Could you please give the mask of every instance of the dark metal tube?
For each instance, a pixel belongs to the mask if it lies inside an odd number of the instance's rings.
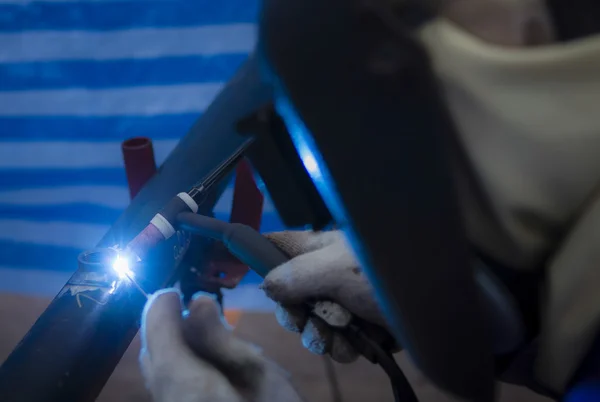
[[[124,141],[121,146],[123,155],[125,168],[131,199],[135,197],[144,185],[155,175],[157,170],[152,142],[149,138],[141,137],[135,137]]]
[[[102,270],[96,272],[78,269],[0,368],[0,402],[83,402],[94,401],[138,330],[138,322],[146,298],[133,287],[123,283],[113,291],[109,275],[102,276]],[[188,190],[192,185],[235,151],[245,141],[234,132],[237,119],[249,114],[260,105],[270,100],[270,90],[259,81],[257,65],[252,57],[240,70],[168,158],[160,170],[140,192],[123,214],[99,243],[99,247],[125,244],[144,228],[156,213],[177,193]],[[174,235],[169,241],[164,242],[148,256],[149,265],[137,273],[138,282],[150,293],[172,281],[189,239]],[[210,198],[201,208],[201,212],[209,212],[215,200]]]

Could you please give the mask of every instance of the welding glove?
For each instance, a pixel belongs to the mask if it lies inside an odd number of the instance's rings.
[[[312,352],[318,354],[330,354],[333,359],[341,363],[350,363],[358,358],[358,352],[339,331],[333,329],[337,324],[348,321],[346,316],[349,312],[363,321],[362,326],[372,339],[390,340],[390,336],[385,329],[386,323],[374,298],[374,293],[368,281],[361,271],[353,254],[340,231],[317,232],[303,231],[287,231],[265,235],[271,241],[290,257],[290,261],[276,268],[267,275],[262,286],[267,296],[277,302],[276,317],[280,325],[290,331],[301,333],[302,344]],[[310,311],[306,306],[307,301],[316,307]],[[344,308],[338,309],[335,304],[327,302],[334,302]]]
[[[300,402],[301,400],[286,378],[285,373],[275,365],[265,359],[255,347],[235,337],[223,324],[216,304],[210,297],[201,297],[193,300],[185,314],[180,293],[175,290],[165,290],[151,296],[144,311],[142,321],[142,350],[140,356],[141,370],[155,402],[271,402],[275,401],[290,402]]]

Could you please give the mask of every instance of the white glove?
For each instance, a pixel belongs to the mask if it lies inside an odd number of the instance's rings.
[[[343,311],[328,308],[327,303],[317,303],[311,314],[305,306],[305,302],[330,301],[339,304],[356,316],[370,324],[362,328],[375,339],[390,337],[384,329],[386,324],[375,300],[372,288],[360,269],[358,264],[341,233],[337,231],[323,232],[297,232],[290,231],[269,234],[265,236],[293,259],[276,268],[267,275],[262,286],[266,294],[278,304],[276,315],[279,324],[288,330],[300,333],[303,345],[312,352],[318,354],[330,354],[333,359],[341,363],[348,363],[357,359],[358,353],[340,333],[323,322],[334,323],[347,321]]]
[[[263,357],[255,347],[236,338],[222,323],[217,306],[213,300],[207,297],[202,297],[192,301],[189,307],[189,313],[183,314],[180,292],[169,288],[150,297],[145,309],[142,320],[142,348],[140,360],[143,375],[155,402],[300,402],[301,400],[286,378],[283,372]]]

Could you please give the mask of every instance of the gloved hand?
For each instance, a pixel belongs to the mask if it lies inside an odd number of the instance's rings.
[[[190,304],[188,313],[184,314],[180,293],[172,289],[159,292],[150,298],[143,313],[142,324],[142,349],[140,360],[143,375],[155,402],[270,402],[274,401],[297,402],[302,401],[287,380],[283,371],[265,359],[255,347],[235,337],[222,323],[217,306],[211,298],[204,297],[193,300]]]
[[[317,303],[311,313],[306,307],[305,302],[329,301],[337,303],[365,322],[361,327],[374,339],[388,340],[392,337],[385,331],[386,323],[375,300],[372,288],[360,269],[358,264],[341,233],[337,231],[321,232],[286,231],[266,235],[271,241],[292,258],[290,261],[276,268],[267,275],[262,286],[266,294],[277,303],[276,317],[280,325],[290,331],[301,333],[302,344],[310,351],[317,354],[330,354],[333,359],[341,363],[348,363],[357,359],[359,353],[350,344],[347,339],[324,322],[336,323],[347,321],[343,311],[329,308],[327,303]]]

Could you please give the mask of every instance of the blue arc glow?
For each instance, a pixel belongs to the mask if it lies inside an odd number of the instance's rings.
[[[129,260],[119,254],[116,258],[112,265],[113,270],[118,274],[121,279],[133,279],[134,275],[129,266]]]

